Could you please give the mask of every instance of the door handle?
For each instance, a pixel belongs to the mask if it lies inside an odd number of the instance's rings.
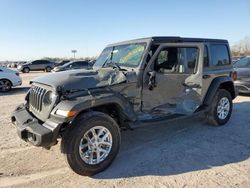
[[[191,88],[201,88],[201,85],[197,84],[191,84],[193,83],[188,84],[186,83],[182,83],[183,86]]]
[[[211,75],[203,75],[203,79],[207,79],[211,77]]]

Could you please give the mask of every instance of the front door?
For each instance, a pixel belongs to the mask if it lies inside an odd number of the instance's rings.
[[[173,44],[169,44],[160,45],[149,62],[145,70],[143,79],[142,100],[142,111],[152,114],[163,116],[175,114],[182,114],[186,115],[194,112],[198,108],[201,103],[202,85],[203,57],[204,45],[197,43]]]

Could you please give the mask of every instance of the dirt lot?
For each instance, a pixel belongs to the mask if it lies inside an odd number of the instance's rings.
[[[74,174],[67,166],[61,154],[59,144],[50,150],[34,147],[20,140],[10,122],[10,114],[17,104],[21,103],[28,88],[30,79],[36,76],[45,75],[45,73],[30,73],[28,74],[22,74],[23,80],[23,86],[13,89],[9,94],[0,94],[0,187],[83,187],[184,187],[250,187],[250,97],[246,96],[241,96],[234,100],[234,108],[231,120],[226,126],[215,128],[208,125],[200,118],[173,123],[156,125],[135,130],[122,132],[122,146],[119,155],[111,166],[105,171],[93,177],[84,177]]]

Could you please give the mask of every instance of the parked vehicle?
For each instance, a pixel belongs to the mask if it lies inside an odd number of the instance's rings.
[[[11,64],[11,68],[17,68],[17,64],[14,62],[12,63]]]
[[[164,121],[167,126],[167,120],[181,119],[198,115],[205,115],[209,123],[215,126],[220,126],[226,124],[231,116],[233,105],[232,101],[236,96],[233,80],[231,76],[233,71],[228,40],[170,37],[150,37],[108,45],[103,51],[94,66],[101,68],[90,70],[72,70],[44,76],[33,80],[31,88],[27,94],[25,104],[21,104],[12,114],[11,119],[18,131],[18,136],[34,145],[49,148],[57,143],[57,139],[62,139],[61,146],[63,152],[70,167],[77,173],[83,175],[93,175],[102,171],[110,165],[115,158],[119,150],[121,142],[120,129],[130,129],[152,124],[154,122]]]
[[[234,64],[234,68],[237,73],[237,79],[234,83],[239,93],[243,93],[250,94],[250,56],[247,56],[239,60]]]
[[[18,70],[23,72],[24,73],[29,73],[31,71],[35,71],[42,70],[48,72],[49,72],[53,69],[55,65],[54,63],[47,60],[36,60],[34,61],[28,62],[17,66],[17,68]]]
[[[19,72],[12,70],[9,69],[4,67],[0,67],[0,90],[1,92],[5,92],[10,91],[12,87],[18,86],[22,84],[22,81],[20,75],[19,77]]]
[[[90,66],[94,66],[94,65],[96,61],[97,60],[90,60],[89,62]]]
[[[71,61],[69,60],[63,60],[55,64],[55,67],[62,66],[67,63]]]
[[[91,67],[89,63],[89,61],[73,61],[69,62],[64,64],[65,65],[59,66],[54,67],[53,72],[66,71],[66,70],[77,69],[87,69]]]
[[[247,56],[233,56],[232,59],[233,64],[242,59],[246,57]]]
[[[28,62],[24,61],[19,61],[17,64],[17,66],[22,65]]]

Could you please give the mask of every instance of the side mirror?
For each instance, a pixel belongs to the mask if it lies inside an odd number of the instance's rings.
[[[150,71],[149,73],[148,71],[149,79],[148,88],[151,92],[156,86],[156,78],[155,80],[156,76],[156,72],[154,71]]]

